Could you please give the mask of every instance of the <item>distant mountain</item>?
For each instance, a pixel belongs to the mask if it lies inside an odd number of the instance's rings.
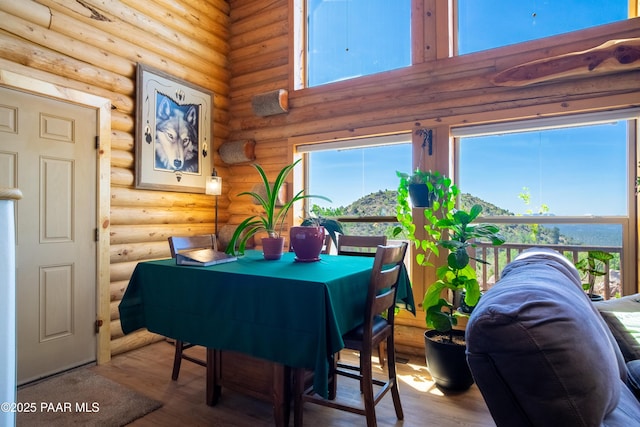
[[[554,226],[522,225],[503,225],[499,226],[507,242],[516,243],[526,243],[555,244],[566,245],[589,244],[585,238],[589,236],[591,228],[581,233],[570,225]],[[395,217],[397,201],[396,200],[397,194],[395,190],[382,190],[364,196],[347,206],[333,210],[337,216],[390,216]],[[349,223],[345,221],[343,225],[347,234],[384,234],[391,238],[394,226],[392,223],[376,224]],[[460,197],[461,208],[467,210],[476,203],[483,207],[483,215],[488,216],[502,215],[509,216],[516,214],[494,205],[468,193],[462,193]],[[603,229],[598,238],[599,244],[610,244],[612,237],[604,237],[611,233]],[[327,212],[322,214],[331,215]]]

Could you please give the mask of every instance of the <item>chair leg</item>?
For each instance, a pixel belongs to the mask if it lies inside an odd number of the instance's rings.
[[[382,369],[383,367],[384,369],[385,361],[385,354],[384,343],[382,342],[381,341],[378,347],[378,353],[379,363]]]
[[[362,376],[361,387],[361,391],[363,394],[365,413],[367,423],[367,427],[377,427],[377,424],[375,410],[375,405],[373,391],[372,370],[371,355],[363,357],[361,353],[360,359],[361,367],[360,371]]]
[[[175,340],[175,348],[174,361],[172,375],[172,380],[177,380],[178,378],[181,365],[183,348],[184,344],[182,340]]]
[[[398,420],[402,420],[404,418],[400,398],[397,378],[395,362],[395,355],[394,338],[391,334],[387,339],[387,359],[389,379],[392,385],[391,390],[392,397],[396,414]]]

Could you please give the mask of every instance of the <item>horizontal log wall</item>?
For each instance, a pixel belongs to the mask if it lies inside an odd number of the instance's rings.
[[[273,174],[292,160],[294,143],[323,141],[375,133],[410,131],[424,127],[441,128],[451,125],[541,116],[640,105],[640,75],[637,62],[634,69],[608,74],[556,80],[532,86],[506,87],[494,85],[492,78],[499,72],[530,61],[595,47],[611,39],[640,37],[640,19],[633,20],[557,37],[543,46],[539,41],[453,58],[446,58],[447,42],[441,38],[434,40],[436,27],[446,32],[446,18],[436,16],[442,3],[431,0],[417,1],[413,8],[419,22],[413,25],[425,44],[413,46],[414,56],[422,61],[410,67],[365,77],[302,90],[294,91],[292,53],[290,0],[230,0],[230,53],[231,73],[230,140],[254,139],[256,161]],[[255,210],[246,199],[232,196],[258,182],[258,175],[248,166],[231,166],[229,179],[230,191],[229,223],[236,224]],[[278,89],[289,89],[289,113],[266,117],[255,116],[251,108],[252,96]],[[420,313],[415,317],[400,314],[397,341],[403,350],[423,351],[424,316]],[[447,135],[436,138],[436,143],[448,144]],[[422,301],[422,292],[416,290],[416,301]],[[414,283],[414,289],[424,290],[424,286]],[[446,161],[447,155],[435,154]],[[447,165],[440,165],[439,170],[446,170]]]
[[[180,2],[169,0],[122,0],[118,1],[84,0],[80,2],[64,0],[0,0],[0,67],[46,81],[108,98],[112,102],[110,270],[111,319],[104,327],[111,336],[111,354],[117,354],[163,338],[145,331],[123,336],[117,308],[137,261],[169,257],[168,235],[213,233],[215,217],[213,197],[199,194],[138,190],[134,189],[135,151],[136,63],[140,62],[208,89],[214,93],[213,131],[214,149],[228,138],[229,96],[229,4],[224,0],[192,0]],[[219,223],[228,221],[228,199],[223,195],[219,201]],[[228,173],[223,163],[215,163],[219,173],[225,179]]]

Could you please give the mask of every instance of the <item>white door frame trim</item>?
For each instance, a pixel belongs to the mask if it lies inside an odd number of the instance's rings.
[[[69,102],[83,106],[96,109],[97,117],[97,130],[100,141],[100,147],[96,152],[96,168],[97,178],[96,199],[97,219],[96,223],[98,228],[96,258],[96,306],[97,324],[102,325],[98,328],[97,347],[96,355],[98,364],[106,363],[111,359],[110,342],[110,294],[109,290],[110,280],[110,180],[111,136],[111,103],[108,99],[16,73],[5,69],[0,68],[0,86],[1,86]]]

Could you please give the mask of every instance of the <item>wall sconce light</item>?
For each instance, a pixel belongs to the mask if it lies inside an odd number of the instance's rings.
[[[218,196],[222,194],[222,178],[218,176],[215,168],[213,168],[212,175],[208,177],[206,182],[205,193],[208,195],[215,195],[215,231],[216,239],[218,236]]]
[[[205,191],[207,195],[213,195],[217,196],[221,195],[222,185],[222,178],[217,175],[217,172],[214,167],[211,176],[207,178],[206,187]]]

